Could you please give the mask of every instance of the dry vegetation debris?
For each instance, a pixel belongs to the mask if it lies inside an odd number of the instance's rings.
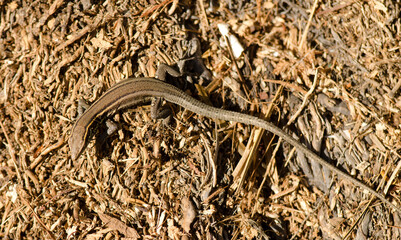
[[[365,193],[316,164],[308,161],[287,144],[250,126],[207,119],[173,106],[175,120],[168,126],[151,119],[148,106],[122,111],[110,117],[118,126],[118,132],[105,140],[100,137],[92,142],[78,161],[72,162],[66,143],[73,123],[77,116],[77,103],[80,98],[91,103],[113,84],[127,77],[154,76],[160,63],[174,65],[185,55],[184,41],[196,37],[201,41],[202,60],[214,76],[211,82],[202,81],[189,92],[216,106],[262,116],[285,128],[301,141],[347,172],[381,192],[386,192],[395,204],[401,205],[399,197],[401,78],[401,37],[400,2],[387,0],[322,2],[309,0],[233,1],[102,1],[6,1],[2,0],[0,7],[0,238],[5,239],[168,239],[192,238],[197,239],[286,239],[292,237],[307,239],[339,239],[351,233],[352,238],[400,239],[400,215]],[[244,46],[244,54],[234,61],[218,29],[218,23],[225,23]],[[99,121],[99,130],[94,134],[100,136],[104,129]]]

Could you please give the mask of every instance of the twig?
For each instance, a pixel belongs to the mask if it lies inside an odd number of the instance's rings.
[[[288,121],[287,126],[291,124],[291,123],[295,121],[295,120],[302,111],[306,105],[310,95],[313,93],[317,85],[318,81],[318,72],[319,68],[317,68],[316,71],[315,76],[312,87],[311,88],[304,97],[302,105],[299,108],[296,113],[292,116],[290,120]]]
[[[385,187],[384,188],[383,193],[387,193],[390,187],[394,180],[397,176],[401,168],[401,161],[399,161],[397,165],[392,174],[388,180]],[[401,158],[401,157],[396,151],[392,151],[394,154],[398,156],[398,158]]]
[[[44,156],[48,154],[50,152],[60,147],[65,143],[64,138],[65,137],[61,137],[56,143],[48,147],[44,150],[41,153],[34,161],[30,164],[29,169],[33,169],[37,166],[42,162]]]
[[[311,22],[315,12],[317,5],[317,4],[319,0],[315,0],[314,4],[312,8],[312,10],[309,17],[308,22],[304,31],[300,42],[298,47],[301,52],[303,52],[304,48],[304,44],[306,41],[307,34],[309,30]]]
[[[198,1],[200,6],[201,12],[201,17],[202,15],[201,21],[203,21],[203,24],[201,25],[203,29],[202,34],[202,35],[205,39],[207,36],[207,30],[211,28],[210,27],[207,16],[204,5],[203,0],[200,0]]]
[[[84,36],[88,33],[93,31],[94,30],[98,27],[99,27],[103,20],[104,23],[108,22],[111,18],[112,19],[113,14],[108,14],[105,16],[102,14],[100,14],[95,18],[94,23],[90,24],[85,27],[79,32],[69,39],[57,47],[55,49],[52,55],[56,55],[59,51],[65,48],[71,44],[78,40]]]
[[[39,224],[45,231],[46,232],[50,235],[51,239],[56,240],[56,238],[55,236],[48,228],[43,222],[39,216],[37,214],[33,208],[30,204],[24,197],[24,195],[27,195],[23,189],[19,189],[18,194],[19,197],[25,205],[26,206],[32,211],[32,213]]]
[[[13,147],[9,137],[5,128],[2,121],[0,121],[0,125],[5,136],[7,143],[8,147],[7,148],[11,157],[13,163],[16,170],[18,179],[21,184],[22,182],[22,180],[19,166],[17,164],[17,160],[15,156],[15,151]]]
[[[301,87],[291,83],[280,80],[268,79],[263,79],[264,82],[269,82],[279,84],[284,86],[284,87],[293,89],[303,94],[307,94],[307,91],[305,90]]]
[[[142,33],[146,31],[148,28],[151,22],[152,21],[157,18],[157,17],[164,8],[174,0],[166,0],[161,3],[155,6],[150,8],[142,13],[140,17],[147,17],[150,13],[154,13],[146,21],[142,27],[141,30]],[[160,9],[162,10],[159,10]]]
[[[239,67],[235,57],[233,53],[232,47],[229,39],[227,35],[224,36],[227,45],[228,47],[229,52],[230,56],[231,59],[234,64],[235,68],[240,79],[241,85],[243,86],[244,90],[245,93],[248,99],[250,99],[249,93],[249,89],[247,87],[244,83],[245,83],[243,75]]]

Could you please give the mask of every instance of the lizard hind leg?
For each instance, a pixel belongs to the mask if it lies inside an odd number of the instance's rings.
[[[151,115],[152,119],[163,119],[163,124],[167,126],[171,122],[172,116],[171,110],[166,106],[162,106],[162,103],[163,99],[159,97],[152,99],[151,108]]]
[[[162,106],[163,99],[159,97],[155,98],[153,98],[151,104],[151,115],[152,119],[163,119],[163,123],[164,125],[168,125],[171,121],[172,116],[171,111],[168,107]],[[158,68],[156,74],[156,78],[157,78],[162,81],[166,82],[168,76],[170,76],[174,78],[178,78],[182,77],[183,74],[167,64],[161,63]]]

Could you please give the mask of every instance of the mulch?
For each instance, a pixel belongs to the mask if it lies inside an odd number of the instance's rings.
[[[103,140],[98,137],[107,130],[101,120],[95,122],[94,136],[80,158],[72,162],[67,143],[71,129],[78,116],[78,101],[94,102],[112,85],[128,77],[154,77],[159,64],[174,65],[184,57],[186,41],[196,37],[201,43],[201,59],[213,76],[210,82],[194,76],[187,93],[216,107],[242,112],[265,118],[284,129],[330,162],[382,193],[396,205],[400,205],[400,155],[401,63],[400,46],[401,36],[400,3],[395,1],[343,1],[333,2],[281,0],[263,1],[180,1],[176,0],[150,1],[16,1],[0,1],[0,238],[5,239],[311,239],[401,239],[401,219],[398,213],[355,186],[302,156],[293,147],[274,136],[251,126],[205,118],[170,104],[165,104],[173,111],[173,120],[168,124],[151,118],[149,104],[119,112],[106,117],[117,124],[117,132]],[[222,25],[228,32],[225,36]]]

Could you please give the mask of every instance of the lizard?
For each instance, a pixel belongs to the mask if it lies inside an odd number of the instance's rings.
[[[353,184],[370,193],[395,210],[401,213],[401,207],[397,206],[392,203],[383,195],[376,191],[366,184],[360,181],[326,161],[294,138],[289,134],[277,126],[267,121],[257,117],[239,112],[231,111],[214,107],[197,100],[178,88],[157,78],[143,77],[137,78],[130,78],[120,81],[109,89],[84,112],[77,120],[74,125],[68,142],[71,152],[72,159],[76,160],[85,149],[88,143],[90,129],[97,118],[109,113],[114,112],[118,110],[135,106],[149,102],[156,98],[161,98],[167,101],[178,105],[197,114],[210,118],[237,122],[251,125],[262,128],[280,137],[306,155],[309,159],[318,163],[329,169],[339,177],[347,180]]]

